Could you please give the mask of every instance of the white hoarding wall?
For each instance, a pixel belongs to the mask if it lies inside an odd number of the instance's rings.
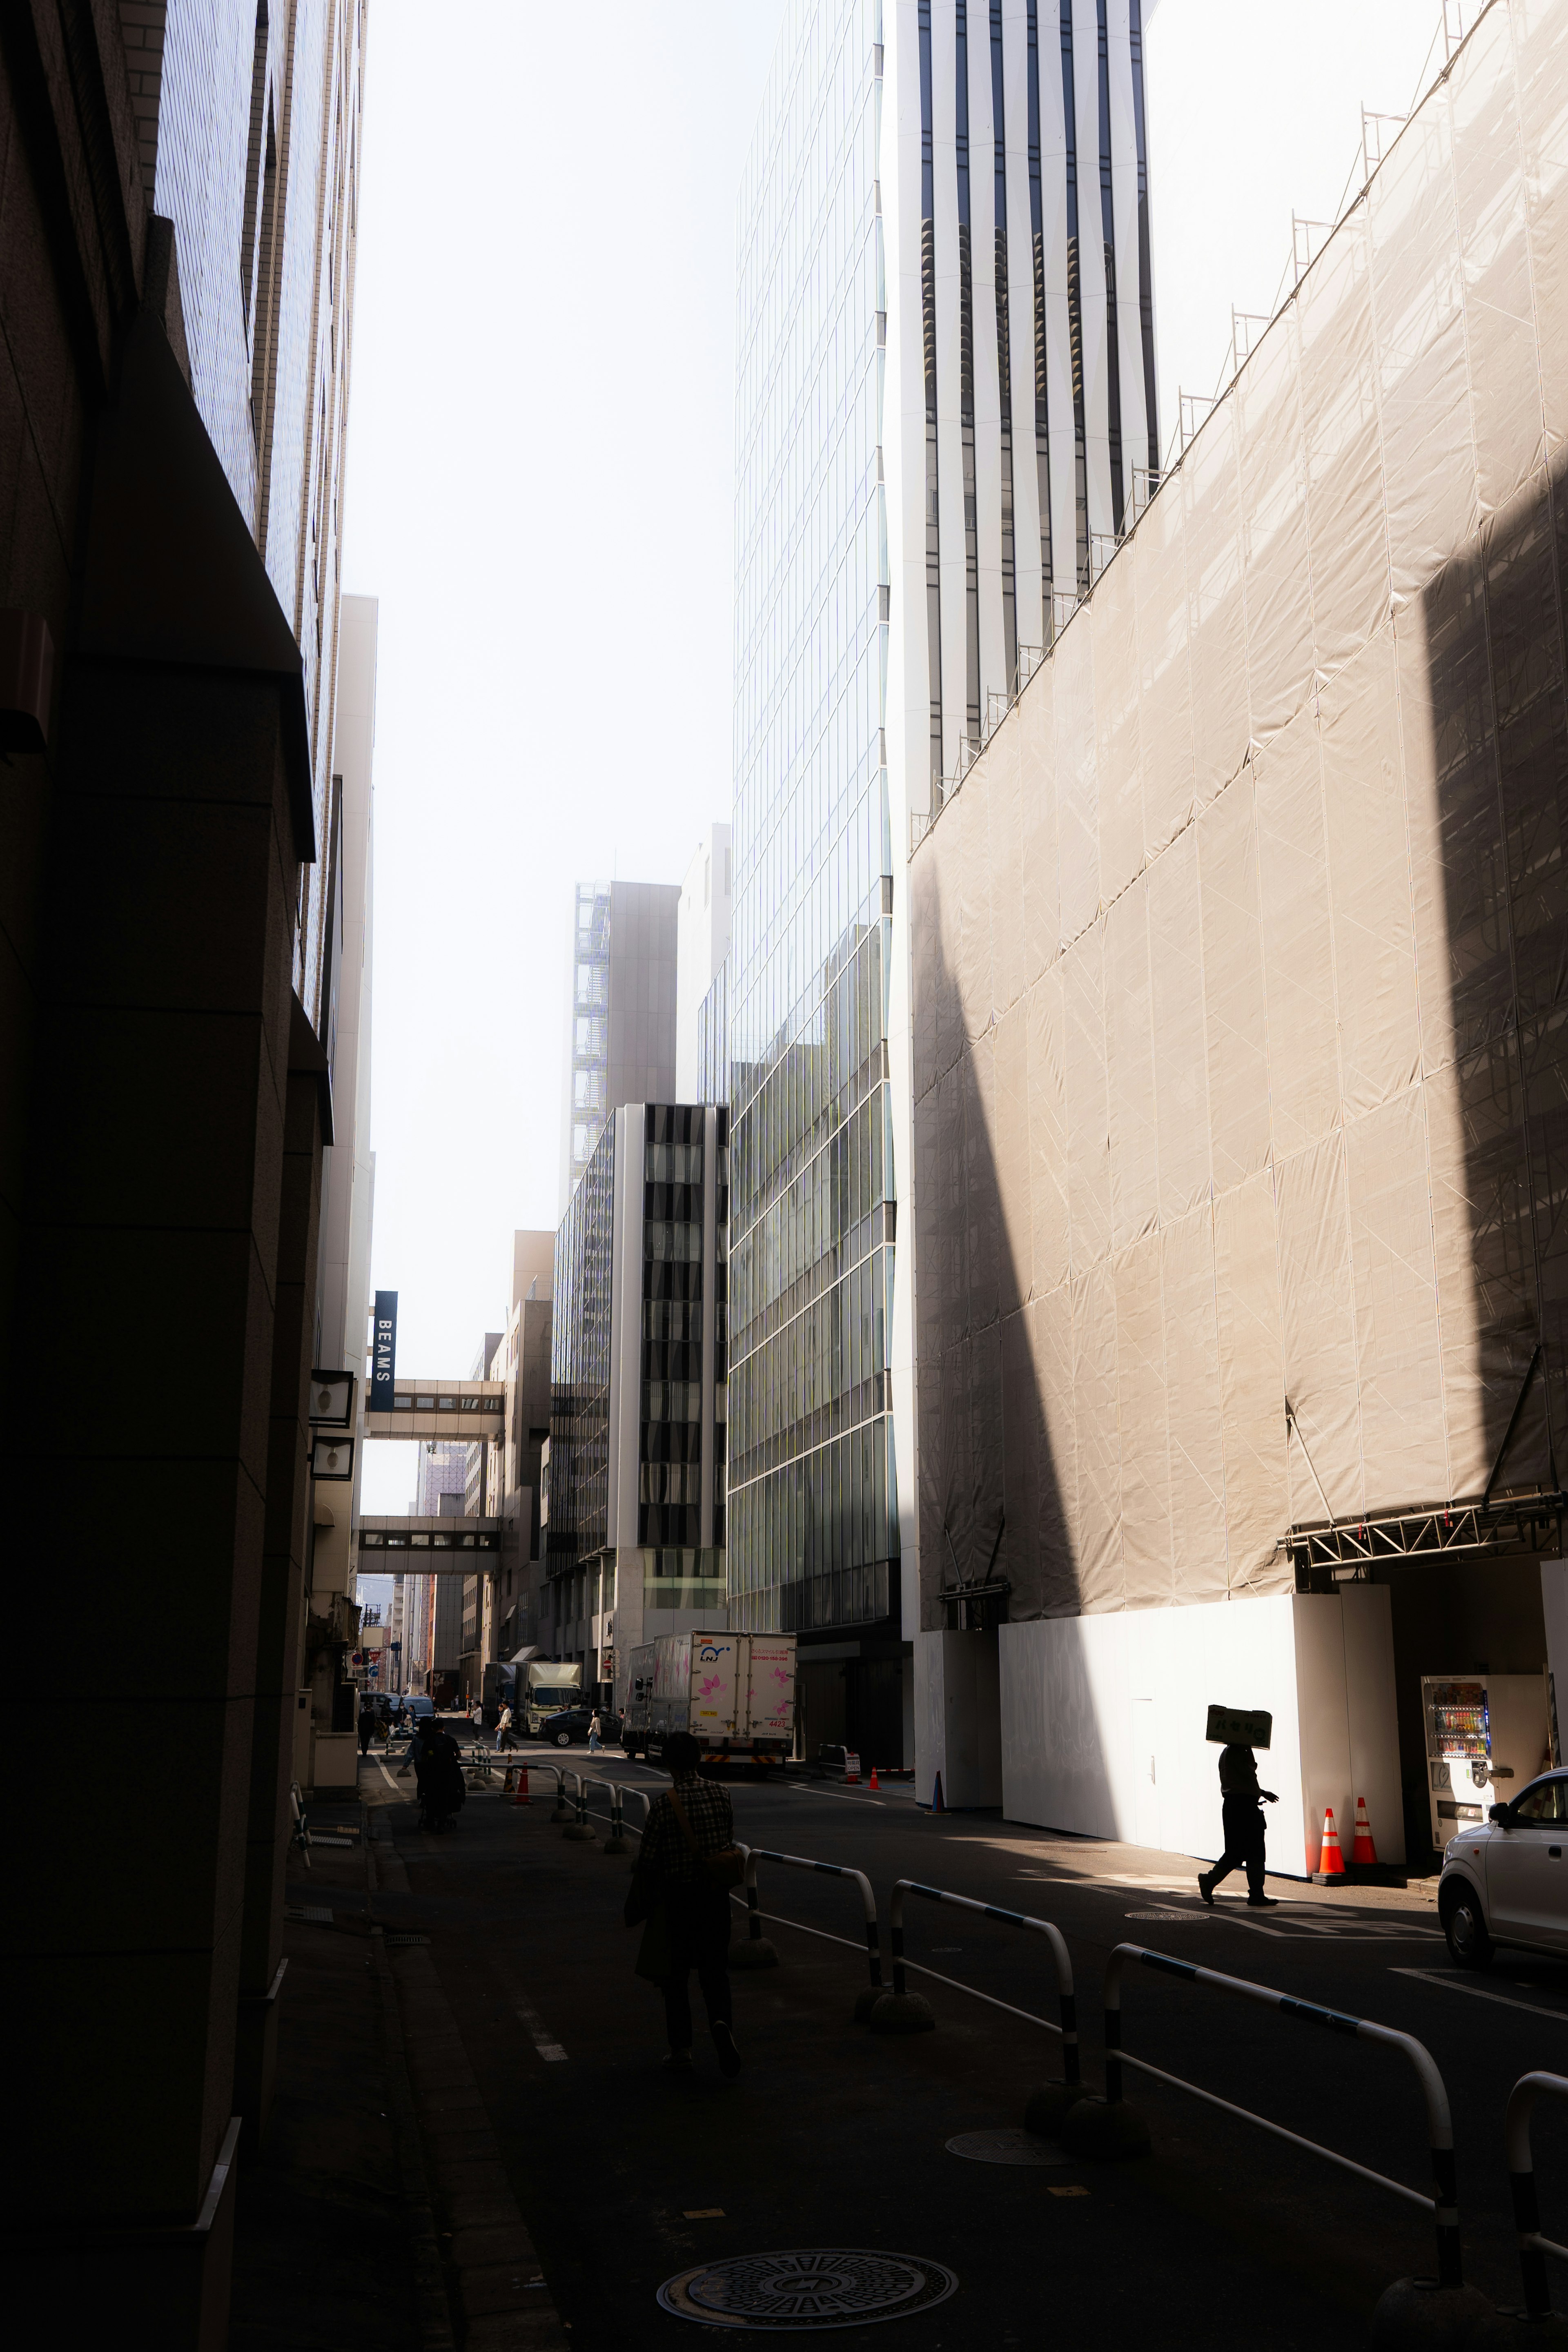
[[[1357,1585],[1332,1595],[1287,1593],[1248,1602],[1039,1621],[1000,1628],[1003,1811],[1007,1817],[1213,1859],[1223,1850],[1217,1747],[1205,1742],[1205,1713],[1211,1701],[1268,1710],[1274,1717],[1270,1749],[1258,1754],[1258,1779],[1279,1801],[1266,1811],[1269,1866],[1297,1875],[1318,1868],[1325,1809],[1331,1807],[1346,1857],[1352,1851],[1356,1798],[1364,1798],[1380,1860],[1397,1864],[1405,1858],[1389,1593],[1384,1586]]]
[[[937,1586],[994,1570],[1008,1580],[1013,1620],[1147,1612],[1163,1642],[1196,1640],[1209,1603],[1289,1593],[1289,1525],[1421,1505],[1480,1493],[1539,1338],[1548,1343],[1501,1484],[1549,1484],[1547,1400],[1562,1431],[1564,1137],[1562,778],[1568,770],[1560,576],[1568,539],[1568,8],[1493,0],[911,857],[915,1029],[915,1206],[922,1624],[943,1622]],[[1131,1636],[1089,1623],[1073,1637],[1006,1628],[1092,1692]],[[1280,1660],[1299,1655],[1300,1612],[1287,1600],[1268,1619]],[[1125,1797],[1106,1782],[1083,1818],[1124,1832]],[[1204,1674],[1191,1701],[1268,1702],[1244,1676],[1228,1695]]]

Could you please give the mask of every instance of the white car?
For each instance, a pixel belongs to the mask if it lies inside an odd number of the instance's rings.
[[[1550,1954],[1568,1954],[1568,1771],[1554,1771],[1533,1780],[1510,1803],[1491,1806],[1488,1822],[1468,1827],[1447,1843],[1439,1885],[1439,1915],[1452,1958],[1462,1969],[1488,1968],[1499,1945]]]

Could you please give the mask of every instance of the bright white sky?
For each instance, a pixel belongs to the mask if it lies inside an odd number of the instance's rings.
[[[381,600],[375,806],[373,1140],[377,1156],[373,1278],[400,1292],[399,1370],[466,1376],[483,1330],[502,1324],[514,1227],[556,1223],[567,949],[574,884],[599,875],[679,882],[702,826],[730,814],[733,196],[784,7],[774,0],[600,0],[592,10],[536,0],[472,0],[435,18],[420,0],[376,0],[369,38],[344,541],[345,584]],[[1290,214],[1333,218],[1361,146],[1361,109],[1403,115],[1442,63],[1437,0],[1163,0],[1147,32],[1151,182],[1163,433],[1174,427],[1177,387],[1212,394],[1226,371],[1232,310],[1271,310],[1290,251]],[[402,1510],[414,1491],[413,1447],[376,1444],[366,1460],[364,1508]]]

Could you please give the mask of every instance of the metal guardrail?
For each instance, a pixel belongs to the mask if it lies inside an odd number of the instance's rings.
[[[1155,2079],[1187,2091],[1206,2103],[1433,2213],[1436,2221],[1439,2285],[1456,2288],[1463,2284],[1452,2123],[1446,2087],[1432,2056],[1414,2036],[1127,1942],[1117,1946],[1108,1958],[1104,1985],[1105,2084],[1107,2104],[1119,2104],[1122,2098],[1121,2068],[1128,2064]],[[1127,1960],[1184,1981],[1203,1985],[1269,2008],[1308,2024],[1396,2050],[1411,2064],[1426,2105],[1430,2157],[1436,2194],[1431,2198],[1125,2051],[1121,2040],[1121,1979]]]
[[[293,1827],[291,1843],[301,1851],[307,1870],[312,1867],[310,1852],[310,1840],[306,1813],[302,1804],[300,1784],[294,1780],[290,1784],[289,1798]]]
[[[1531,2116],[1536,2098],[1542,2095],[1568,2100],[1568,2078],[1537,2070],[1521,2077],[1510,2091],[1505,2115],[1505,2145],[1527,2315],[1531,2319],[1550,2315],[1552,2305],[1544,2258],[1568,2262],[1568,2248],[1546,2238],[1541,2231],[1531,2139]]]
[[[743,1882],[747,1903],[749,1940],[761,1941],[761,1916],[756,1882],[757,1864],[761,1861],[853,1881],[859,1890],[863,1908],[871,1996],[875,1998],[885,1990],[881,1971],[879,1928],[875,1896],[868,1876],[859,1870],[764,1849],[747,1848]]]
[[[1064,2078],[1067,2085],[1076,2087],[1081,2081],[1075,1990],[1070,1958],[1064,1937],[1053,1923],[903,1878],[895,1884],[889,1900],[889,1927],[894,1995],[901,1999],[907,1993],[903,1931],[903,1901],[907,1895],[963,1909],[1046,1937],[1055,1962],[1060,2024],[1053,2028],[1042,2018],[1048,2030],[1058,2032],[1064,2045]]]

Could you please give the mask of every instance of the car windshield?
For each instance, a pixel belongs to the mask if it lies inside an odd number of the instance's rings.
[[[1561,1776],[1541,1780],[1522,1792],[1513,1807],[1515,1818],[1521,1822],[1560,1823],[1568,1819],[1568,1784]]]

